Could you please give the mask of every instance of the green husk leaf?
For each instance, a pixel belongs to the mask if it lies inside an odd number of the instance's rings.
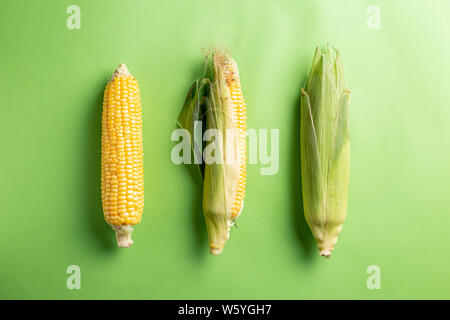
[[[210,82],[208,78],[198,79],[190,88],[187,94],[183,108],[178,118],[178,127],[185,129],[189,132],[192,155],[192,163],[197,165],[200,174],[203,180],[204,174],[204,164],[202,160],[202,151],[204,146],[202,136],[203,133],[201,128],[196,127],[199,123],[204,125],[205,121],[206,103],[207,95],[205,98],[205,91],[209,89]]]

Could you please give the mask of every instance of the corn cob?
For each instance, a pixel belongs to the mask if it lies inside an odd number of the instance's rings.
[[[119,247],[128,247],[133,243],[131,236],[134,225],[140,223],[142,217],[144,196],[143,189],[143,153],[142,130],[142,109],[140,99],[140,93],[137,81],[128,70],[125,64],[121,64],[114,73],[112,79],[108,82],[104,93],[102,123],[102,148],[101,171],[101,189],[104,218],[116,233],[117,242]]]
[[[337,241],[337,237],[341,230],[346,216],[350,161],[349,106],[349,90],[345,88],[342,63],[339,52],[329,45],[324,52],[317,47],[306,89],[302,89],[301,110],[301,165],[304,212],[306,220],[315,238],[322,256],[329,257]]]
[[[212,90],[213,103],[207,112],[207,129],[217,129],[222,133],[223,143],[222,151],[224,164],[213,163],[205,165],[203,206],[210,243],[210,253],[216,255],[221,253],[225,243],[229,237],[230,229],[242,211],[245,192],[246,180],[246,109],[240,86],[240,78],[236,63],[230,58],[223,54],[217,54],[213,55],[214,79]],[[233,132],[230,137],[229,132]]]
[[[246,150],[246,108],[241,89],[238,69],[235,61],[222,52],[215,51],[212,55],[211,63],[212,69],[212,78],[205,77],[197,81],[189,92],[185,105],[179,119],[179,126],[193,132],[193,120],[203,120],[206,124],[206,132],[212,129],[219,133],[221,141],[214,140],[206,144],[205,151],[214,144],[216,151],[220,153],[220,161],[209,161],[205,158],[205,164],[200,168],[204,180],[203,197],[203,208],[209,240],[210,254],[217,255],[221,253],[225,244],[229,237],[230,229],[243,210],[246,182],[246,165],[247,161]],[[200,119],[203,113],[205,118]],[[209,65],[209,59],[205,64]]]

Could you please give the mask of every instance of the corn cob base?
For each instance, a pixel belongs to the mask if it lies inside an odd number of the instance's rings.
[[[123,226],[117,226],[111,225],[112,229],[115,231],[116,235],[117,242],[119,247],[124,248],[128,248],[133,244],[133,240],[131,238],[133,227],[131,226],[121,225]]]

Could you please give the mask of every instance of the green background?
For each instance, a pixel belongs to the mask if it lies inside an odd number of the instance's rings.
[[[428,2],[404,0],[338,1],[212,1],[98,1],[0,1],[0,68],[1,72],[0,159],[0,298],[124,299],[349,299],[450,298],[449,252],[450,110],[448,94],[450,67],[449,56],[450,2],[446,0]],[[260,164],[249,165],[245,208],[221,256],[210,257],[201,207],[201,183],[186,166],[172,164],[169,153],[175,144],[170,138],[190,84],[201,74],[204,50],[215,45],[227,46],[238,64],[247,105],[249,129],[280,129],[280,165],[277,175],[260,176]],[[351,102],[352,157],[348,217],[331,259],[321,259],[302,215],[299,152],[299,96],[311,64],[315,46],[329,41],[341,51],[348,88],[352,89]],[[145,203],[143,222],[135,228],[131,249],[117,249],[113,232],[103,220],[100,196],[100,167],[101,103],[104,86],[116,66],[124,61],[140,83],[144,111]],[[66,8],[72,3],[81,7],[81,30],[66,29]],[[66,268],[73,264],[81,267],[81,290],[66,289]],[[374,264],[381,268],[381,290],[368,290],[366,268]],[[381,9],[381,30],[367,29],[367,8],[374,3]]]

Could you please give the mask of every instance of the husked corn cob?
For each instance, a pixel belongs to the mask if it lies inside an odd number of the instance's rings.
[[[144,202],[143,163],[142,118],[142,110],[138,83],[123,63],[114,73],[112,79],[108,82],[104,93],[102,123],[102,148],[101,171],[101,186],[102,202],[105,220],[115,231],[119,247],[129,247],[133,242],[131,238],[133,226],[141,222]]]
[[[199,79],[190,90],[183,109],[179,117],[179,125],[193,133],[193,121],[203,121],[206,125],[206,132],[213,130],[219,134],[208,142],[204,148],[205,162],[201,169],[204,184],[203,191],[203,208],[209,240],[210,253],[214,255],[220,254],[229,236],[230,229],[243,210],[246,182],[247,147],[246,142],[246,107],[241,89],[239,73],[236,62],[224,53],[217,51],[212,54],[212,59],[206,60],[207,67],[211,67],[211,76]],[[215,149],[215,153],[221,155],[213,161],[207,160],[207,150],[211,147]]]
[[[317,47],[306,89],[302,89],[301,110],[301,163],[303,199],[305,218],[315,238],[322,256],[329,257],[337,241],[337,236],[341,231],[346,216],[347,206],[350,160],[349,105],[349,96],[350,92],[345,86],[342,63],[339,52],[328,45],[323,52]]]

